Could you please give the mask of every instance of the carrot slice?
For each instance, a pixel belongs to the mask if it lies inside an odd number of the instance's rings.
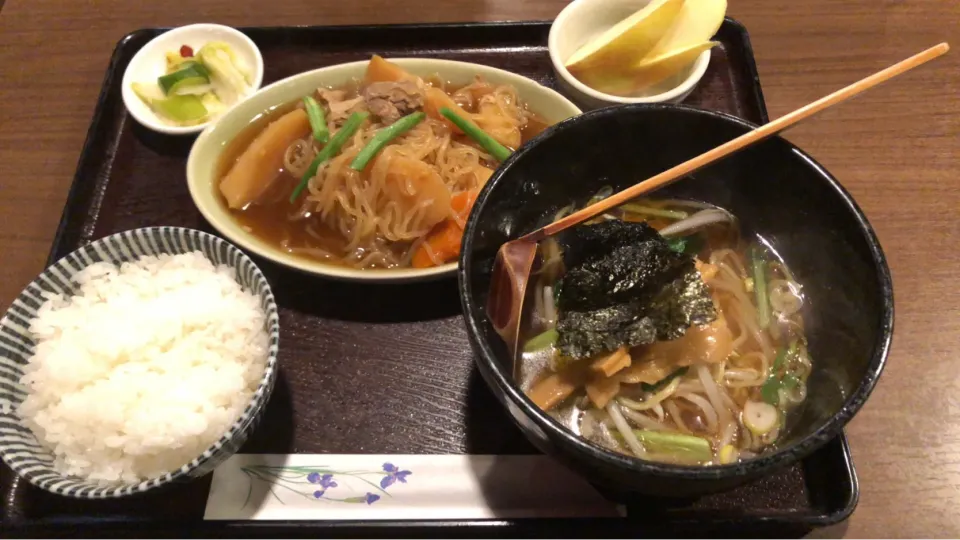
[[[454,220],[448,219],[436,226],[429,234],[427,238],[414,255],[412,262],[413,268],[427,268],[448,262],[456,257],[459,253],[461,245],[463,231]]]
[[[376,82],[394,82],[402,80],[415,80],[418,78],[404,70],[396,64],[388,61],[378,55],[374,55],[371,59],[366,70],[363,82],[365,86]]]
[[[454,195],[451,199],[451,207],[453,211],[464,218],[466,218],[466,215],[472,207],[478,195],[480,190],[479,188],[469,190],[460,192]]]
[[[463,232],[461,225],[465,220],[479,193],[479,188],[457,193],[451,198],[450,207],[456,216],[448,218],[434,227],[415,253],[411,263],[414,268],[428,268],[451,261],[459,255]]]

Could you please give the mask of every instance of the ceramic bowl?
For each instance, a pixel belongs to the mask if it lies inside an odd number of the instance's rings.
[[[591,88],[574,77],[565,66],[565,62],[578,48],[645,6],[651,0],[575,0],[562,10],[551,26],[548,39],[548,48],[552,66],[565,92],[578,103],[589,109],[613,105],[638,103],[681,102],[692,92],[707,70],[711,56],[711,50],[703,52],[691,65],[665,80],[633,96],[626,97],[609,94]]]
[[[407,282],[455,275],[456,262],[427,269],[402,269],[360,270],[329,264],[292,255],[244,230],[231,215],[216,188],[218,164],[226,146],[258,116],[278,106],[298,100],[321,87],[339,87],[363,77],[368,61],[361,61],[327,67],[299,74],[271,84],[230,111],[199,136],[190,153],[187,165],[187,180],[191,197],[205,219],[215,228],[234,243],[267,259],[304,272],[331,278],[356,281]],[[390,58],[393,62],[412,73],[424,77],[437,74],[450,83],[457,85],[469,84],[477,75],[494,84],[509,84],[515,87],[521,100],[540,117],[552,124],[581,113],[576,106],[557,92],[523,76],[483,65],[438,59]]]
[[[48,268],[23,290],[0,321],[0,402],[0,459],[16,473],[37,487],[55,494],[84,499],[118,498],[145,492],[169,483],[201,477],[237,451],[256,426],[275,385],[279,337],[279,322],[277,306],[269,285],[255,264],[243,252],[221,239],[203,232],[178,227],[157,227],[127,231],[97,240],[67,255]],[[36,344],[27,329],[43,301],[43,292],[72,294],[77,287],[71,278],[87,266],[102,261],[117,263],[135,260],[143,255],[178,254],[200,250],[211,262],[233,268],[242,287],[258,296],[267,317],[266,325],[269,336],[268,358],[257,389],[241,415],[219,439],[193,460],[166,474],[137,483],[106,486],[79,478],[64,476],[52,468],[52,453],[42,446],[16,413],[16,409],[26,396],[26,390],[20,383],[24,366],[34,353]]]
[[[736,464],[701,467],[678,466],[645,461],[605,450],[574,435],[533,404],[513,381],[513,361],[485,312],[492,265],[499,246],[542,225],[545,219],[571,203],[583,204],[605,184],[619,191],[745,133],[756,126],[727,115],[682,106],[661,104],[614,107],[590,112],[550,128],[505,161],[480,194],[465,230],[459,280],[463,312],[480,373],[530,441],[598,484],[611,489],[665,496],[684,496],[725,489],[792,464],[836,437],[867,400],[883,369],[891,343],[894,305],[891,277],[881,246],[862,211],[839,182],[810,156],[778,136],[729,157],[654,194],[658,196],[700,200],[734,212],[745,234],[760,234],[782,256],[802,287],[806,301],[802,313],[813,365],[805,404],[792,412],[776,450]]]
[[[213,118],[204,123],[190,126],[175,126],[161,119],[135,93],[132,88],[132,83],[156,84],[156,79],[165,72],[165,53],[172,51],[178,51],[182,45],[189,45],[196,53],[206,42],[219,41],[227,43],[235,53],[241,57],[253,71],[253,81],[247,92],[247,96],[251,95],[259,89],[262,83],[264,68],[262,56],[257,46],[245,34],[231,27],[215,24],[203,23],[179,27],[163,33],[147,43],[133,57],[124,72],[122,84],[122,98],[127,109],[138,122],[151,130],[170,135],[186,135],[199,133],[223,114]]]

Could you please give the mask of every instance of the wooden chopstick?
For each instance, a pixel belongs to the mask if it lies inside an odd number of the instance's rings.
[[[543,238],[557,233],[569,227],[590,219],[606,211],[641,195],[669,184],[703,167],[721,159],[765,138],[772,136],[832,106],[844,101],[907,71],[945,54],[949,49],[949,45],[944,42],[915,55],[783,116],[702,154],[596,203],[550,224],[530,234],[529,240],[538,241]]]

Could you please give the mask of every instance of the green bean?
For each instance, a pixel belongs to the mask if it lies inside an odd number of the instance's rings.
[[[510,156],[511,152],[509,149],[502,145],[474,124],[463,118],[447,107],[441,107],[439,111],[445,117],[478,143],[483,148],[499,161],[504,161]]]
[[[329,132],[323,108],[318,103],[312,96],[306,96],[303,99],[313,134],[314,139],[320,143],[327,143],[329,139]]]
[[[382,149],[387,144],[392,140],[411,129],[421,122],[425,117],[424,112],[418,112],[406,116],[393,123],[393,124],[381,130],[364,146],[352,162],[350,168],[357,171],[363,170],[367,165]]]
[[[308,184],[310,179],[315,175],[320,165],[325,161],[333,157],[354,134],[370,114],[366,112],[356,112],[351,115],[343,126],[335,133],[331,139],[318,154],[311,163],[298,185],[294,190],[289,199],[292,204],[295,201]]]

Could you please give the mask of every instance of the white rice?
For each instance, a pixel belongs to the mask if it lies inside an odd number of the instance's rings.
[[[257,296],[242,290],[229,266],[215,266],[199,252],[173,256],[144,257],[133,263],[92,265],[73,278],[81,286],[75,296],[49,295],[29,328],[38,344],[21,380],[30,392],[18,412],[40,441],[54,452],[57,471],[104,483],[138,482],[179,468],[194,459],[227,431],[249,402],[263,372],[268,350],[265,316]]]

